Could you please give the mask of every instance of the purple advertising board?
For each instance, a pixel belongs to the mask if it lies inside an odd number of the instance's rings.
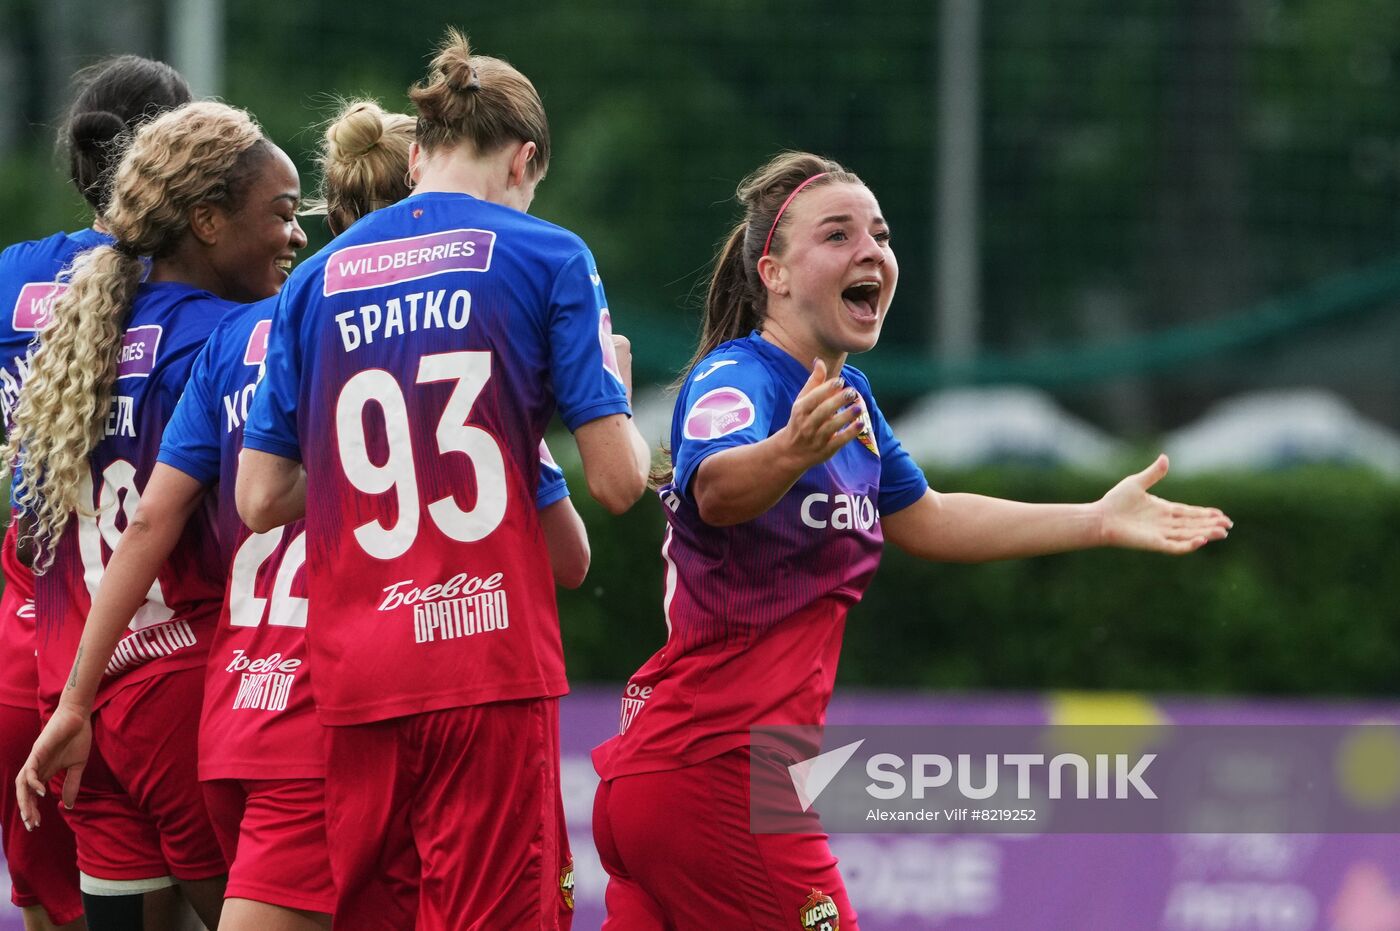
[[[864,931],[1278,931],[1400,931],[1400,837],[1391,835],[1251,834],[1107,835],[839,835],[830,838]],[[935,693],[860,693],[839,690],[830,710],[829,723],[846,725],[1169,724],[1214,725],[1274,724],[1341,725],[1370,721],[1400,721],[1400,705],[1177,700],[1154,700],[1143,696],[1082,694],[953,696]],[[587,755],[591,747],[616,731],[620,690],[578,688],[561,706],[565,800],[575,859],[575,931],[598,931],[606,878],[591,842],[589,820],[596,779]]]
[[[1040,835],[840,834],[830,838],[864,931],[1214,931],[1400,931],[1400,836],[1303,834]],[[1333,725],[1400,721],[1400,705],[1186,700],[1098,694],[961,696],[933,693],[858,693],[840,691],[830,710],[829,723],[847,725],[1025,725],[1048,724]],[[590,818],[596,782],[588,752],[617,729],[619,688],[580,687],[561,704],[564,798],[575,859],[575,931],[596,931],[601,927],[606,878],[591,842]],[[9,908],[0,918],[0,931],[22,929],[18,912]]]

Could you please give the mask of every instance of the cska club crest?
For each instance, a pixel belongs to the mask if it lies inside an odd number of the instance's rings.
[[[814,888],[799,912],[800,928],[804,931],[839,931],[839,914],[833,899]]]
[[[569,861],[562,871],[559,880],[561,896],[564,906],[569,912],[575,908],[574,891],[574,862],[571,856]]]
[[[862,406],[861,415],[861,429],[857,436],[860,443],[879,459],[880,453],[873,434],[873,426],[866,408]]]

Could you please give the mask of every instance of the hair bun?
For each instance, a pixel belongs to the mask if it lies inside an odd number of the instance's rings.
[[[81,113],[74,116],[69,125],[69,138],[72,145],[79,150],[91,150],[108,145],[127,130],[125,122],[116,114],[109,111],[101,110]]]
[[[383,112],[378,106],[368,103],[360,103],[351,107],[327,129],[328,150],[333,158],[356,159],[371,151],[381,140],[384,130]]]
[[[453,58],[443,62],[441,69],[446,85],[455,92],[461,92],[479,90],[481,85],[480,78],[476,68],[472,66],[468,57],[464,55],[460,58]]]

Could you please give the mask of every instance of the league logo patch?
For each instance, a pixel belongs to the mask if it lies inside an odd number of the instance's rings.
[[[337,251],[328,258],[324,272],[323,295],[327,297],[340,293],[369,289],[425,278],[444,273],[463,271],[485,272],[489,269],[496,236],[491,230],[460,229],[395,240],[349,247]]]
[[[541,440],[538,451],[540,461],[545,465],[557,469],[558,465],[547,446],[544,440]]]
[[[861,415],[861,429],[857,436],[859,442],[879,459],[880,455],[873,433],[873,426],[867,409],[862,406]]]
[[[256,366],[264,363],[267,357],[271,320],[264,320],[257,323],[250,336],[243,361],[245,365]]]
[[[575,907],[574,892],[574,862],[571,856],[560,876],[559,883],[562,900],[565,908],[571,912]]]
[[[132,377],[148,377],[154,369],[160,340],[163,332],[162,325],[148,325],[127,329],[123,339],[123,343],[118,356],[117,379]]]
[[[712,440],[745,428],[754,422],[756,416],[753,404],[744,392],[736,388],[727,386],[715,389],[701,396],[685,416],[683,433],[686,438],[696,440]]]
[[[16,331],[38,332],[47,327],[51,319],[53,305],[68,288],[67,284],[30,282],[22,286],[13,310],[12,325]]]
[[[621,374],[615,346],[613,342],[610,315],[609,309],[605,307],[600,309],[599,326],[599,340],[602,353],[604,368],[621,384],[625,387],[625,383]]]
[[[800,927],[805,931],[839,931],[839,914],[833,899],[814,888],[799,912]]]

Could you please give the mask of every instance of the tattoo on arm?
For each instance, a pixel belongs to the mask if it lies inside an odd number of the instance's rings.
[[[79,673],[79,667],[83,653],[83,647],[79,645],[75,658],[71,673],[67,685],[67,689],[74,689],[77,685]]]

